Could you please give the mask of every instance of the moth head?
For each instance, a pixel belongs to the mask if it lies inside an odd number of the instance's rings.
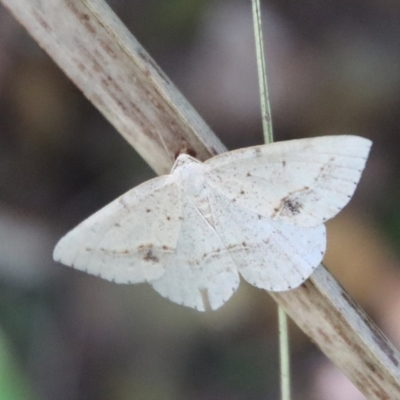
[[[177,158],[172,168],[171,173],[176,170],[191,166],[192,165],[200,164],[200,161],[199,161],[193,157],[187,154],[180,154]]]

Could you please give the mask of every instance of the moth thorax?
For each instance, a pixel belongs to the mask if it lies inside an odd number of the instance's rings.
[[[202,215],[206,219],[208,223],[214,226],[209,201],[207,187],[205,183],[204,173],[204,169],[203,165],[197,162],[188,162],[179,167],[179,171],[182,184],[183,192]]]
[[[179,179],[183,188],[184,192],[190,196],[195,196],[203,190],[204,184],[204,174],[202,166],[198,161],[189,156],[184,155],[180,155],[177,161],[177,166],[173,172],[179,175]]]
[[[200,213],[207,221],[211,226],[214,226],[214,222],[212,216],[208,194],[207,186],[203,185],[202,184],[202,188],[198,191],[197,191],[196,195],[191,197],[191,199],[194,205]]]

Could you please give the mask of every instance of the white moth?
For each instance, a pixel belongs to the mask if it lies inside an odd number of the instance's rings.
[[[207,302],[212,309],[217,309],[229,299],[239,285],[239,274],[252,285],[271,291],[284,291],[297,287],[307,279],[322,260],[326,248],[325,221],[333,217],[348,203],[354,192],[366,162],[371,145],[369,140],[355,136],[328,136],[317,138],[294,140],[246,148],[224,153],[202,163],[186,154],[179,155],[169,175],[154,178],[129,191],[84,221],[60,240],[54,251],[54,259],[64,264],[118,283],[130,283],[149,282],[158,293],[177,303],[203,311]]]

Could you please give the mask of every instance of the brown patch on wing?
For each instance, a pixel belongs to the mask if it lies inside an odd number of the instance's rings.
[[[286,214],[291,213],[289,214],[295,215],[299,214],[303,206],[299,201],[295,199],[286,198],[283,200],[282,213]]]
[[[298,199],[297,194],[303,192],[310,190],[310,189],[307,185],[301,189],[290,193],[288,195],[281,199],[279,206],[275,207],[273,212],[272,218],[276,217],[277,215],[292,216],[300,214],[303,207],[303,203]]]
[[[143,259],[148,262],[158,263],[159,262],[159,258],[154,255],[152,251],[153,250],[149,250],[146,254],[144,258]]]

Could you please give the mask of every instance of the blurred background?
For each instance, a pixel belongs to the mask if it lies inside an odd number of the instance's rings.
[[[52,249],[61,236],[86,217],[132,187],[154,176],[153,172],[85,98],[4,8],[0,5],[0,399],[66,400],[185,399],[275,400],[279,398],[276,308],[268,294],[243,283],[232,299],[217,312],[201,313],[168,302],[145,284],[121,287],[52,262]],[[372,154],[352,204],[328,225],[328,251],[324,263],[395,344],[400,347],[400,132],[400,3],[392,0],[338,0],[329,2],[272,0],[262,2],[275,140],[282,140],[320,135],[352,133],[374,140]],[[110,0],[110,5],[230,149],[263,143],[250,0]],[[293,387],[294,399],[331,400],[359,400],[364,398],[295,326],[291,326]]]

